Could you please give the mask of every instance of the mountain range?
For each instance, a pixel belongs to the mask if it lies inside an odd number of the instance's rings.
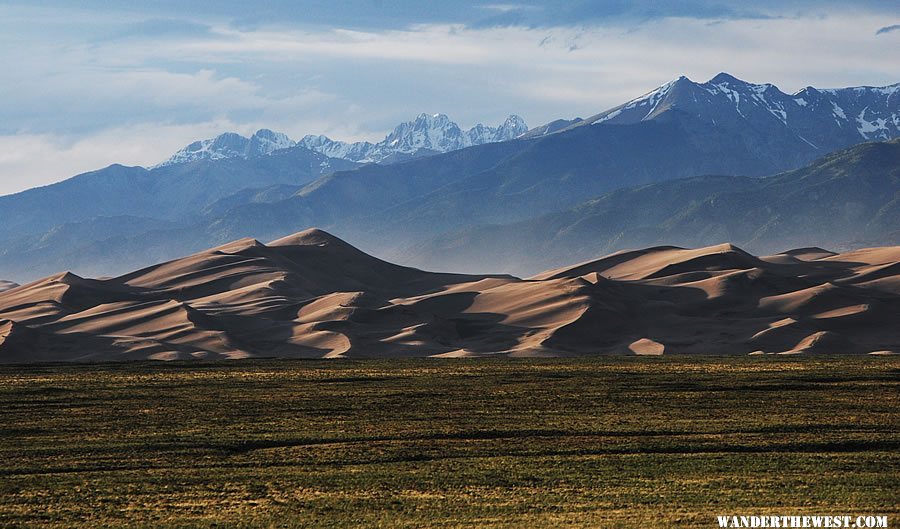
[[[311,229],[265,244],[248,238],[109,279],[95,280],[65,272],[0,293],[0,362],[157,360],[265,357],[310,358],[533,356],[568,356],[582,354],[676,355],[697,353],[744,354],[894,353],[900,349],[897,331],[890,323],[900,318],[900,249],[894,246],[837,254],[817,248],[804,248],[759,258],[729,244],[691,250],[668,246],[618,253],[577,265],[549,271],[525,280],[510,276],[433,273],[383,262],[320,230]]]
[[[367,142],[348,143],[333,140],[321,135],[317,136],[307,135],[298,144],[333,157],[364,163],[391,163],[416,157],[448,152],[472,146],[512,140],[527,132],[528,128],[523,119],[516,115],[511,115],[498,127],[486,126],[480,123],[465,131],[443,114],[429,115],[422,113],[413,120],[400,124],[380,142],[374,144]]]
[[[683,76],[631,101],[565,127],[559,130],[602,123],[617,124],[628,124],[657,119],[673,111],[683,112],[696,116],[700,122],[710,126],[745,127],[773,132],[778,131],[777,137],[798,140],[814,148],[828,151],[864,140],[883,140],[897,137],[900,132],[900,84],[881,87],[857,87],[838,89],[821,89],[807,87],[793,94],[786,94],[771,84],[756,84],[745,82],[726,73],[721,73],[704,83],[696,83]]]
[[[310,226],[321,226],[370,252],[417,266],[459,265],[453,255],[467,256],[461,270],[524,272],[573,260],[573,247],[581,246],[594,255],[615,249],[669,243],[664,238],[697,232],[683,244],[696,245],[733,240],[755,251],[786,248],[785,233],[799,243],[817,228],[813,221],[784,230],[792,202],[777,202],[782,195],[794,193],[804,208],[818,209],[818,220],[840,203],[848,210],[833,217],[845,220],[823,244],[893,244],[896,230],[896,143],[874,143],[862,151],[828,154],[870,140],[886,140],[900,135],[900,85],[823,90],[808,88],[789,96],[773,86],[747,83],[723,73],[702,84],[682,77],[632,101],[585,119],[559,120],[520,134],[525,124],[512,117],[499,129],[463,132],[445,118],[425,115],[399,128],[382,143],[400,149],[375,164],[324,155],[302,143],[274,150],[285,138],[267,130],[243,141],[226,141],[195,144],[204,157],[149,169],[113,166],[46,187],[0,198],[0,216],[11,220],[0,227],[0,277],[20,282],[67,268],[89,275],[111,275],[243,237],[275,239]],[[522,234],[534,225],[539,254],[527,261],[504,249],[504,241],[486,242],[488,233]],[[586,219],[610,218],[567,242],[558,232],[592,224],[577,219],[586,211]],[[747,219],[755,234],[739,233],[729,216]],[[367,162],[364,145],[357,145],[355,154],[330,152]],[[505,139],[464,147],[475,138]],[[850,193],[859,200],[840,202],[840,193]],[[557,230],[538,228],[551,217]],[[475,255],[465,245],[486,250]],[[666,202],[669,192],[680,198]]]
[[[291,140],[287,135],[266,129],[261,129],[248,138],[232,132],[222,134],[214,138],[194,142],[177,152],[168,159],[154,167],[162,167],[200,160],[216,160],[232,158],[252,159],[271,154],[275,151],[300,146],[327,156],[362,163],[390,163],[416,157],[452,151],[475,145],[511,140],[527,132],[528,128],[523,119],[512,114],[498,127],[486,126],[480,123],[465,131],[445,114],[430,115],[422,113],[413,120],[401,123],[379,143],[361,142],[350,143],[331,139],[323,135],[307,135],[298,142]]]
[[[0,233],[0,239],[6,250],[15,241],[51,236],[61,230],[93,229],[97,224],[104,225],[109,217],[126,217],[142,219],[142,223],[186,219],[196,215],[206,206],[250,187],[264,187],[280,184],[302,185],[337,170],[357,167],[356,163],[327,157],[311,150],[294,148],[275,151],[270,155],[251,159],[237,158],[212,159],[207,158],[150,169],[113,165],[103,169],[82,174],[55,184],[0,197],[0,215],[4,220]],[[127,222],[121,228],[127,229]]]

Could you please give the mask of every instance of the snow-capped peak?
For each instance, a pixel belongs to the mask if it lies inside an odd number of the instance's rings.
[[[528,131],[528,127],[523,118],[514,114],[507,117],[503,124],[498,127],[495,139],[497,141],[504,141],[516,138],[520,136]]]
[[[277,150],[293,147],[296,143],[285,134],[266,129],[260,129],[250,138],[251,146],[250,148],[251,152],[259,155],[268,154]]]
[[[161,167],[201,160],[216,160],[230,158],[250,158],[268,155],[277,150],[293,147],[296,143],[285,134],[272,131],[268,129],[260,129],[248,138],[233,132],[227,132],[211,139],[196,141],[178,151],[167,160],[154,167]]]
[[[403,159],[428,154],[448,152],[475,145],[512,140],[526,132],[528,128],[523,119],[516,115],[510,115],[498,128],[478,124],[465,131],[444,113],[421,113],[412,120],[399,124],[381,141],[374,144],[366,142],[348,143],[332,140],[324,136],[307,136],[299,142],[303,146],[333,157],[338,157],[361,162],[383,162],[389,160]]]
[[[445,114],[436,114],[430,115],[422,113],[413,121],[406,122],[399,125],[388,135],[382,143],[386,143],[395,151],[407,154],[411,154],[423,149],[444,152],[461,148],[468,145],[461,145],[463,134],[458,125],[450,120]]]

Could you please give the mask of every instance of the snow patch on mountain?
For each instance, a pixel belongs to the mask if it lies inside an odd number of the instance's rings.
[[[833,115],[843,120],[847,119],[846,113],[844,111],[836,102],[832,101],[831,102]]]
[[[595,123],[611,120],[625,110],[631,110],[637,108],[648,109],[643,119],[648,118],[656,109],[659,104],[676,84],[688,78],[683,76],[634,99],[615,109]]]
[[[881,94],[889,96],[894,94],[900,92],[900,83],[895,83],[897,84],[890,85],[883,87],[873,87],[872,90]]]
[[[880,132],[888,130],[887,124],[887,120],[883,118],[877,118],[872,121],[867,120],[865,117],[868,107],[865,107],[859,114],[856,119],[860,134],[868,138],[877,136]]]

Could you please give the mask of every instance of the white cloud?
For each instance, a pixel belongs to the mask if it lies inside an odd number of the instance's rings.
[[[371,32],[343,29],[335,29],[324,31],[292,31],[262,30],[247,32],[226,28],[215,28],[218,34],[227,38],[171,44],[173,50],[177,47],[183,55],[195,60],[215,62],[231,62],[252,57],[257,60],[273,62],[290,61],[301,63],[317,62],[329,58],[344,58],[386,61],[410,61],[454,65],[484,62],[493,56],[487,42],[459,37],[467,31],[461,26],[422,26],[407,30]]]
[[[538,7],[524,4],[517,4],[507,3],[505,4],[485,4],[477,6],[479,8],[485,10],[503,13],[521,10],[538,10]]]
[[[374,70],[396,68],[398,64],[436,65],[474,82],[471,97],[477,97],[477,85],[505,86],[510,91],[539,101],[580,101],[611,105],[639,94],[682,73],[702,79],[723,70],[759,81],[773,82],[790,91],[813,83],[833,86],[896,81],[900,59],[882,54],[883,42],[874,38],[870,28],[878,26],[881,17],[867,14],[847,14],[829,17],[734,20],[713,24],[693,18],[664,18],[633,28],[604,27],[582,28],[531,28],[515,27],[472,29],[457,25],[417,26],[407,30],[366,32],[337,29],[323,31],[267,30],[244,32],[222,27],[213,30],[226,38],[167,43],[153,53],[174,54],[176,49],[182,59],[213,64],[259,62],[325,71],[341,67],[354,69],[362,82]],[[835,68],[836,61],[853,67]],[[487,67],[492,75],[479,77]],[[221,79],[220,84],[239,80]]]

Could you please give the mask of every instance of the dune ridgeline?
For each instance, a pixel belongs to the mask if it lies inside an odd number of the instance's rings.
[[[596,260],[522,279],[505,275],[469,275],[427,272],[391,264],[366,254],[324,231],[312,229],[267,244],[245,239],[111,279],[87,279],[67,272],[0,292],[0,362],[156,360],[265,357],[316,358],[528,356],[718,354],[889,354],[900,350],[900,247],[871,248],[838,255],[815,247],[759,258],[729,244],[694,249],[659,247],[616,253]]]

